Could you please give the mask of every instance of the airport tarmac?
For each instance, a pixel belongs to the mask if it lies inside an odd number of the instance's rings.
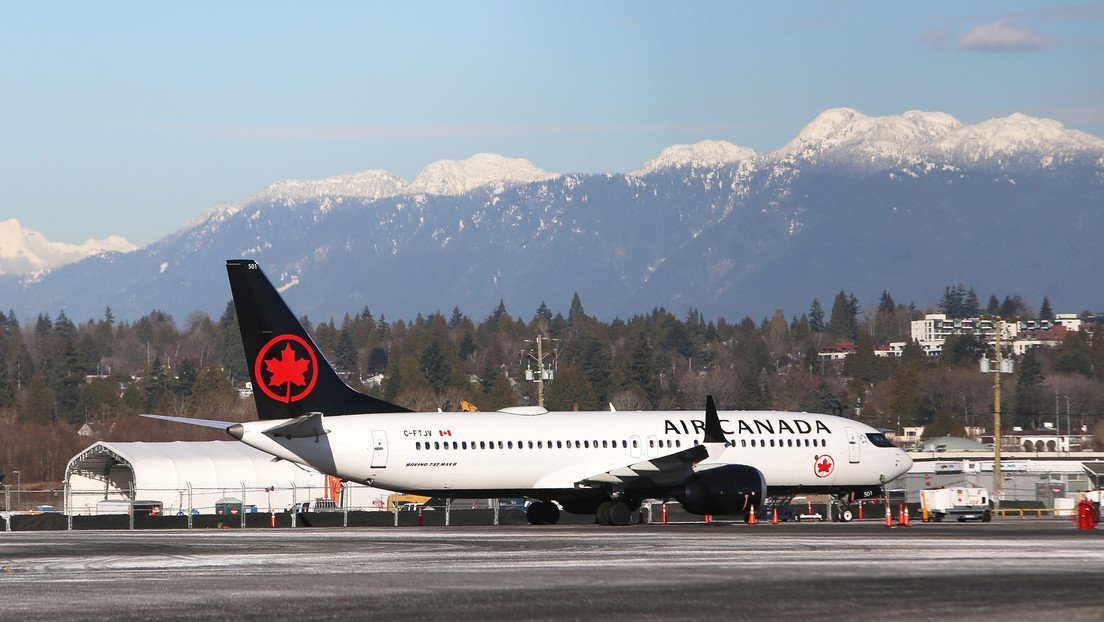
[[[987,524],[940,523],[890,529],[876,523],[700,524],[631,526],[478,527],[153,531],[0,532],[0,619],[269,619],[540,620],[856,619],[1031,620],[1044,616],[1065,621],[1104,619],[1100,590],[1104,577],[1104,530],[1080,532],[1068,521],[1004,521]]]

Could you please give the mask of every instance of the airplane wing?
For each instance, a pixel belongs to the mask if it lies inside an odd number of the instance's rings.
[[[711,395],[707,397],[703,443],[674,453],[650,459],[591,476],[576,483],[576,487],[592,487],[611,484],[629,487],[652,486],[671,486],[682,482],[694,474],[694,467],[704,461],[716,461],[729,445],[722,429],[714,401]]]
[[[662,486],[673,485],[683,481],[692,475],[694,465],[709,457],[709,451],[705,445],[697,445],[671,454],[650,459],[594,475],[577,482],[578,487],[593,487],[608,484],[623,484],[629,487],[648,486]]]

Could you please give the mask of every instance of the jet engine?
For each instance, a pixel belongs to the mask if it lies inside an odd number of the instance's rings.
[[[749,512],[752,505],[760,508],[766,495],[766,482],[761,472],[756,468],[745,465],[726,465],[702,471],[685,481],[681,487],[675,490],[672,496],[678,500],[686,511],[695,514],[743,514]]]

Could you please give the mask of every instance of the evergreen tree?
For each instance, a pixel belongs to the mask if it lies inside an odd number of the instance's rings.
[[[372,375],[386,372],[388,367],[388,353],[381,347],[374,347],[369,353],[366,369],[367,374]]]
[[[977,317],[981,315],[981,309],[978,296],[974,288],[970,287],[966,293],[963,312],[966,317]]]
[[[896,305],[892,297],[887,290],[883,290],[880,299],[878,311],[882,313],[893,313],[896,309]]]
[[[654,404],[659,396],[659,384],[654,351],[650,342],[647,338],[641,337],[634,340],[626,355],[626,361],[624,367],[625,389],[636,386],[644,391],[649,401]]]
[[[552,312],[544,301],[542,301],[534,316],[533,321],[534,324],[542,325],[547,325],[551,323],[552,317]]]
[[[437,340],[431,340],[424,349],[419,359],[419,367],[433,391],[440,393],[448,386],[451,375],[451,367],[445,350]]]
[[[1040,320],[1053,321],[1055,319],[1048,296],[1044,296],[1042,303],[1039,310],[1038,319]]]
[[[23,415],[19,418],[25,422],[31,422],[45,424],[53,421],[53,410],[51,398],[43,374],[35,372],[31,379],[26,398],[21,410]]]
[[[1078,374],[1090,379],[1093,375],[1093,367],[1090,352],[1090,345],[1084,336],[1084,331],[1072,331],[1067,333],[1063,341],[1059,354],[1054,362],[1053,368],[1055,372],[1066,374]]]
[[[1001,309],[999,300],[996,295],[991,295],[988,301],[986,309],[986,314],[991,316],[995,316],[1000,314]]]
[[[965,317],[964,313],[965,305],[965,290],[963,284],[959,284],[946,287],[940,302],[939,307],[948,318],[960,318]]]
[[[448,328],[451,330],[455,329],[462,323],[464,318],[462,313],[459,307],[455,306],[449,319],[448,324]]]
[[[475,352],[476,348],[475,340],[470,332],[466,332],[458,345],[458,356],[461,361],[466,361]]]
[[[857,336],[857,320],[856,320],[858,301],[853,295],[849,297],[845,292],[841,290],[834,301],[829,322],[825,330],[829,335],[841,339],[855,340]]]
[[[811,304],[808,314],[808,321],[810,330],[814,332],[823,332],[825,327],[824,322],[824,311],[821,304],[817,298],[814,298]]]
[[[1044,375],[1041,366],[1034,349],[1028,349],[1020,360],[1014,400],[1016,410],[1012,418],[1015,425],[1033,428],[1037,427],[1038,416],[1043,412],[1046,405],[1046,398],[1043,388]]]
[[[586,319],[585,313],[581,299],[577,291],[573,295],[567,319],[569,325],[577,327],[582,322]]]
[[[227,305],[219,321],[219,331],[222,337],[219,349],[219,359],[233,386],[236,386],[250,378],[244,353],[244,348],[233,302],[231,300]]]
[[[358,353],[351,336],[348,330],[343,328],[340,332],[338,338],[334,351],[334,366],[338,371],[346,373],[359,380],[359,376]]]

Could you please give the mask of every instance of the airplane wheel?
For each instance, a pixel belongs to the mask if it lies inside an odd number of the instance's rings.
[[[847,508],[841,508],[838,515],[840,522],[844,522],[847,523],[853,521],[853,513],[851,509]]]
[[[631,520],[631,512],[629,508],[626,504],[619,502],[611,502],[606,512],[607,520],[606,524],[616,526],[623,526],[628,525]]]
[[[613,503],[608,501],[600,504],[596,513],[596,520],[597,524],[605,526],[611,524],[610,519],[610,510]]]

